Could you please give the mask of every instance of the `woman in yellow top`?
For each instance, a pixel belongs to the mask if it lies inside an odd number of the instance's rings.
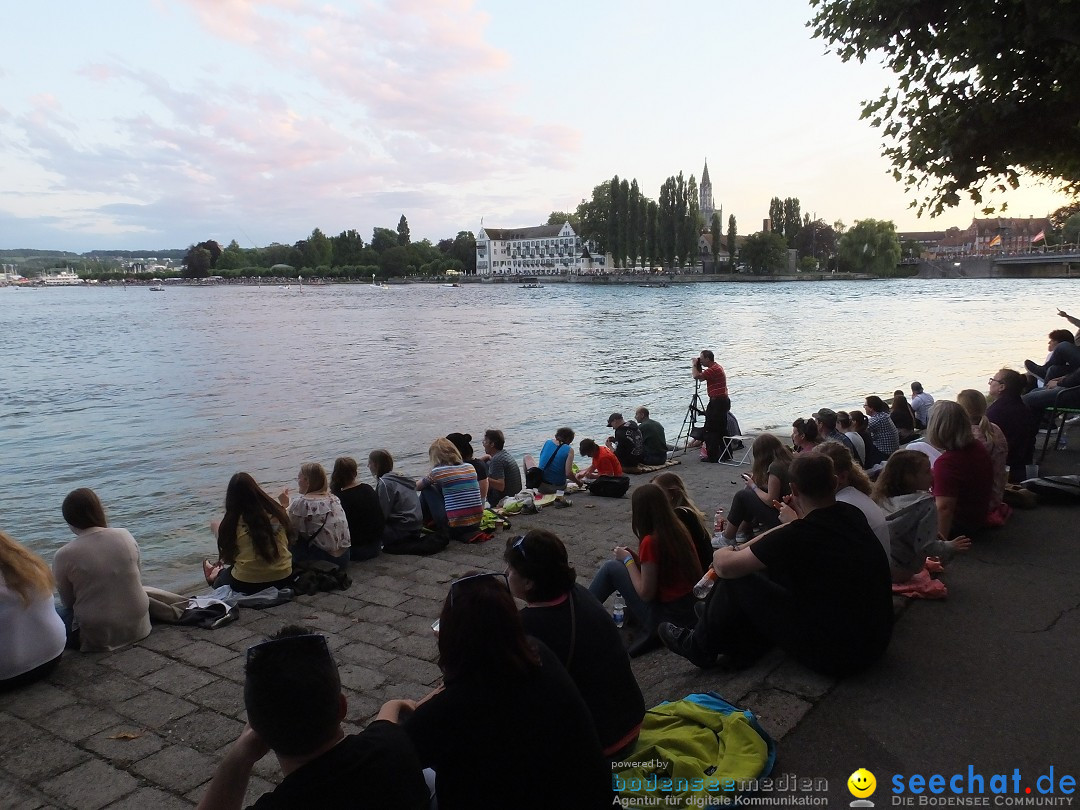
[[[221,562],[229,566],[207,572],[207,579],[214,588],[228,585],[238,593],[252,594],[269,587],[285,588],[292,583],[292,556],[289,549],[288,535],[289,517],[285,509],[273,498],[265,493],[249,473],[241,472],[231,477],[226,493],[224,517],[217,529],[217,539]]]

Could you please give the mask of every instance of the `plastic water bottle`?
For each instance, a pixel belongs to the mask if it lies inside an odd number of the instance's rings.
[[[693,594],[696,598],[701,599],[705,598],[714,587],[717,577],[715,569],[710,566],[703,576],[693,588]]]
[[[620,592],[616,590],[613,596],[613,606],[612,617],[617,628],[621,628],[624,626],[625,614],[625,601]]]
[[[714,533],[717,534],[722,533],[725,527],[724,509],[720,508],[715,512],[714,529]]]

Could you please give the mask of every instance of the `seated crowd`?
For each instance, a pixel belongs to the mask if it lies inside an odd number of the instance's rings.
[[[1009,517],[1004,488],[1031,461],[1039,412],[1057,400],[1032,395],[1080,386],[1080,362],[1051,332],[1051,356],[1024,375],[1004,368],[990,378],[990,399],[971,389],[937,401],[913,381],[910,401],[897,390],[889,407],[879,395],[866,396],[862,411],[821,409],[792,423],[792,448],[770,433],[754,439],[752,465],[714,537],[680,476],[667,471],[634,489],[629,503],[636,547],[618,545],[583,588],[559,537],[540,529],[506,540],[503,573],[474,572],[449,584],[436,628],[441,685],[421,700],[390,699],[363,733],[346,736],[342,726],[348,707],[328,638],[293,626],[248,649],[243,696],[248,723],[215,772],[199,807],[241,807],[255,764],[272,750],[285,779],[255,807],[340,806],[427,808],[434,796],[440,808],[598,808],[612,805],[610,763],[633,752],[646,708],[629,660],[662,645],[700,667],[746,667],[775,646],[814,670],[837,678],[861,671],[882,657],[893,631],[892,587],[925,571],[929,557],[946,561]],[[663,429],[640,407],[631,422],[614,412],[607,422],[616,435],[577,445],[591,465],[575,473],[573,429],[562,427],[520,469],[498,429],[484,433],[482,456],[474,457],[470,434],[452,433],[429,446],[430,471],[418,480],[395,472],[391,453],[375,449],[367,459],[374,486],[358,481],[358,464],[350,457],[337,458],[330,477],[318,462],[300,465],[295,496],[286,488],[273,498],[243,471],[227,482],[222,519],[211,523],[220,558],[203,566],[208,584],[245,594],[289,585],[298,567],[314,562],[338,568],[384,554],[427,554],[477,537],[484,509],[529,487],[545,494],[635,467],[664,465],[669,455]],[[0,692],[47,677],[68,646],[87,651],[112,651],[149,635],[148,601],[139,574],[139,547],[128,531],[110,527],[95,492],[77,488],[64,499],[61,513],[76,537],[56,553],[52,567],[0,531]],[[618,591],[635,634],[628,649],[603,602]]]

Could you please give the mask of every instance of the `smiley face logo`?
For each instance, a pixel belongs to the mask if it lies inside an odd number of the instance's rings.
[[[872,795],[876,788],[876,779],[873,773],[864,768],[860,768],[849,776],[847,783],[850,793],[857,798],[866,798]]]

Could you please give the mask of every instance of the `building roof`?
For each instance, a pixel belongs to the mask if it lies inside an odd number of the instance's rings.
[[[500,229],[484,227],[483,230],[488,237],[493,240],[513,240],[558,237],[564,225],[558,225],[547,225],[519,228],[512,228]]]
[[[701,185],[709,184],[710,182],[707,163],[707,158],[704,163],[704,167],[701,179]]]
[[[1041,230],[1049,229],[1051,227],[1049,219],[1044,217],[1038,218],[1029,217],[1027,218],[998,218],[974,219],[968,230],[972,231],[978,235],[997,234],[1007,230],[1013,237],[1034,236]]]

